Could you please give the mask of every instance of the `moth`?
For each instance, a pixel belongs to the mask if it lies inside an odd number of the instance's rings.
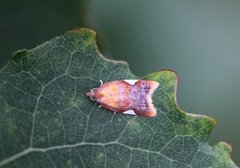
[[[147,80],[117,80],[108,82],[103,84],[104,83],[100,80],[101,84],[98,88],[94,88],[89,92],[85,93],[91,100],[95,101],[101,105],[99,106],[102,106],[114,112],[120,112],[124,114],[137,115],[143,116],[146,117],[153,117],[157,115],[157,111],[153,105],[152,96],[155,90],[159,87],[159,83],[155,81]]]

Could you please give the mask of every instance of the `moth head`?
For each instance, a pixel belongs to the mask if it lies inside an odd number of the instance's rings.
[[[91,100],[96,101],[96,98],[97,88],[93,88],[91,91],[86,93],[86,96],[90,97]]]

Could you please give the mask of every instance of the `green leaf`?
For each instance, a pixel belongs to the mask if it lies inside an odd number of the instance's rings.
[[[0,71],[0,166],[12,168],[17,167],[58,167],[91,168],[98,167],[119,168],[123,167],[140,168],[169,168],[203,168],[207,167],[226,168],[237,167],[230,157],[231,147],[222,142],[213,147],[207,145],[207,139],[215,124],[214,120],[205,116],[189,114],[180,110],[176,102],[176,89],[177,77],[174,71],[166,70],[160,71],[148,75],[142,78],[158,81],[160,86],[153,95],[153,100],[158,112],[157,117],[149,118],[119,114],[115,114],[103,108],[98,108],[97,104],[85,96],[86,92],[100,84],[99,79],[105,82],[113,80],[139,78],[130,72],[128,65],[124,62],[109,60],[103,57],[99,52],[95,42],[95,32],[88,29],[79,29],[64,34],[33,49],[19,51],[14,54],[11,61]]]

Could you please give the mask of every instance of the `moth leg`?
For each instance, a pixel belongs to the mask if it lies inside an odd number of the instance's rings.
[[[100,78],[99,80],[100,82],[100,86],[102,86],[103,82]]]

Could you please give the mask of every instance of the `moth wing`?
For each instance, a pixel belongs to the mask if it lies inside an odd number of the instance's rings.
[[[157,115],[157,111],[151,103],[151,107],[148,108],[148,111],[144,111],[136,109],[134,110],[136,114],[141,116],[148,117],[155,117]]]
[[[139,108],[134,109],[135,113],[138,115],[140,115],[146,117],[155,117],[157,115],[157,111],[155,107],[154,106],[152,98],[152,96],[155,90],[159,87],[159,83],[155,81],[148,81],[140,80],[136,83],[141,89],[141,87],[145,88],[141,90],[146,90],[147,87],[148,89],[148,93],[146,93],[146,99],[145,99],[143,104],[147,104],[146,105],[143,109],[141,106],[140,104]],[[145,94],[144,92],[143,94]]]
[[[139,80],[133,79],[128,79],[124,80],[124,81],[131,85],[135,85],[135,83]]]
[[[135,110],[128,110],[121,113],[131,115],[135,115],[137,114],[133,111]]]

